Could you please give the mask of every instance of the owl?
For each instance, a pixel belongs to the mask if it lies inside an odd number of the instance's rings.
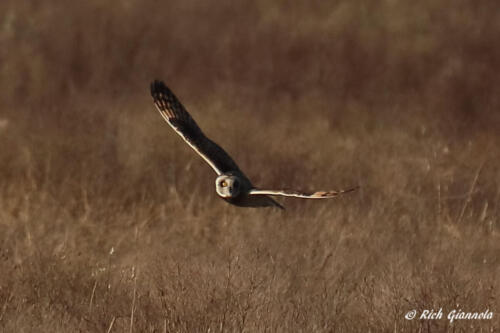
[[[163,82],[156,80],[151,84],[151,93],[154,104],[163,118],[184,140],[193,150],[205,160],[216,173],[215,188],[219,197],[231,204],[242,207],[276,207],[284,210],[284,207],[274,200],[271,196],[282,196],[309,199],[322,199],[333,198],[339,195],[354,191],[357,187],[342,190],[318,191],[312,193],[290,190],[268,190],[256,188],[238,166],[227,152],[205,135],[191,116],[173,93]]]

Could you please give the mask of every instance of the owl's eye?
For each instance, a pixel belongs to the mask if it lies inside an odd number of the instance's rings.
[[[227,182],[226,181],[222,181],[221,184],[222,187],[226,187],[227,186]]]

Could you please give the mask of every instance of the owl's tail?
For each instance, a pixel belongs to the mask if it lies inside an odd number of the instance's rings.
[[[241,199],[236,202],[231,203],[235,204],[239,206],[250,207],[276,207],[281,209],[284,210],[285,208],[273,199],[270,197],[266,195],[250,195],[252,196],[247,196]]]
[[[277,207],[283,210],[285,210],[284,206],[283,206],[270,197],[268,196],[266,196],[266,197],[270,203],[273,203],[269,206],[271,206]]]

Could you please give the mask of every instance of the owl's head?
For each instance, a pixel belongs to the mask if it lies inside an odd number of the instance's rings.
[[[236,197],[240,194],[241,188],[241,183],[240,179],[236,176],[232,175],[221,175],[216,178],[216,191],[218,195],[224,198],[232,198]]]

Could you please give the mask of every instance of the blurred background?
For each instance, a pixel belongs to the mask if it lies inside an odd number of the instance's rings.
[[[37,328],[48,331],[126,329],[141,331],[263,331],[327,331],[354,328],[363,331],[452,329],[446,321],[410,322],[403,319],[407,310],[440,307],[498,311],[500,184],[499,164],[500,148],[500,12],[497,0],[415,1],[197,1],[126,0],[118,2],[17,1],[3,0],[0,4],[0,241],[0,327],[9,332]],[[359,192],[336,201],[318,202],[282,199],[286,213],[229,207],[215,195],[212,170],[165,124],[152,105],[148,84],[160,78],[174,91],[207,135],[228,151],[257,186],[310,190],[362,186]],[[499,329],[498,313],[493,321],[457,323],[489,329]]]

